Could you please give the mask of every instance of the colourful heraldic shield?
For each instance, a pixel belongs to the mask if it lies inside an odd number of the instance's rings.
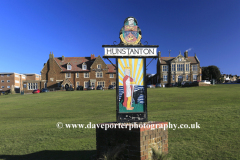
[[[135,18],[131,17],[129,17],[125,20],[124,27],[122,27],[120,36],[121,41],[126,45],[136,45],[140,42],[141,38],[140,28],[137,26],[137,22]]]
[[[145,95],[144,86],[144,62],[143,58],[118,58],[118,70],[119,90],[119,113],[140,112],[144,112],[144,106],[145,104],[144,99]]]

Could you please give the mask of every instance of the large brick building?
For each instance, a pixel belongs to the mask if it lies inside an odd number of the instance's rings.
[[[23,84],[23,91],[26,93],[30,93],[35,89],[39,89],[44,87],[41,87],[41,75],[37,74],[32,73],[34,74],[28,73],[30,74],[25,74],[27,78],[22,82]]]
[[[85,88],[92,85],[95,89],[98,85],[102,85],[104,88],[108,88],[109,85],[116,85],[116,71],[113,65],[109,64],[105,64],[105,63],[100,56],[96,57],[92,53],[90,57],[54,57],[54,53],[50,53],[47,63],[45,63],[43,68],[41,72],[42,78],[41,84],[42,88],[66,88],[72,86],[75,90],[78,86],[82,86]]]
[[[161,57],[161,52],[158,53],[157,69],[157,73],[156,80],[157,78],[157,83],[166,84],[173,84],[184,81],[192,81],[190,82],[197,81],[201,81],[202,77],[200,62],[196,55],[193,57],[188,56],[188,51],[185,51],[183,56],[180,51],[179,56],[175,57]]]
[[[16,93],[20,93],[21,90],[23,90],[24,84],[24,82],[31,80],[41,80],[41,75],[33,73],[34,74],[22,74],[11,72],[4,72],[0,73],[0,92],[9,92],[11,88],[12,87],[13,87]]]

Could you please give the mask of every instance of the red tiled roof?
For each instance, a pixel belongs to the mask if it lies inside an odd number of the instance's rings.
[[[174,59],[175,58],[177,57],[161,57],[161,64],[167,64],[167,61],[170,61]],[[187,59],[192,63],[198,63],[195,57],[188,57]]]
[[[80,71],[78,72],[83,71],[90,71],[90,68],[91,66],[94,62],[97,57],[95,57],[95,58],[91,60],[91,57],[64,57],[64,61],[62,61],[62,57],[58,57],[54,58],[57,63],[64,73],[65,72],[75,72]],[[108,68],[108,72],[112,73],[116,73],[115,67],[111,64],[107,64]],[[84,61],[87,66],[87,70],[82,70],[82,64],[84,63]],[[67,70],[67,64],[70,63],[72,67],[72,69],[71,70]]]
[[[55,59],[55,60],[58,64],[62,70],[63,72],[68,71],[90,71],[90,67],[94,61],[96,59],[91,60],[91,57],[64,57],[64,61],[62,61],[62,57],[58,57],[53,59]],[[82,70],[82,64],[85,62],[87,66],[87,70]],[[67,64],[70,63],[72,67],[72,69],[71,70],[67,70]]]
[[[108,72],[115,73],[116,73],[115,67],[111,64],[107,64],[108,68]]]

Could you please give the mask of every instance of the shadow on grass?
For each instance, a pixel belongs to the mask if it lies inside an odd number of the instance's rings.
[[[96,159],[96,150],[92,150],[74,151],[70,151],[52,150],[54,151],[49,150],[45,150],[43,151],[37,152],[25,155],[0,155],[0,160],[83,160],[87,159],[92,160]]]

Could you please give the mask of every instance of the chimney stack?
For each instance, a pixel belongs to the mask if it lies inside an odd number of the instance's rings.
[[[95,55],[93,54],[91,54],[91,60],[95,59]]]
[[[49,59],[54,58],[54,56],[53,52],[51,53],[50,51],[49,58]]]
[[[64,58],[66,57],[62,56],[62,62],[66,59]]]
[[[158,54],[158,58],[161,58],[161,52],[159,50]]]
[[[184,53],[184,57],[187,58],[188,58],[188,53],[187,49]]]

